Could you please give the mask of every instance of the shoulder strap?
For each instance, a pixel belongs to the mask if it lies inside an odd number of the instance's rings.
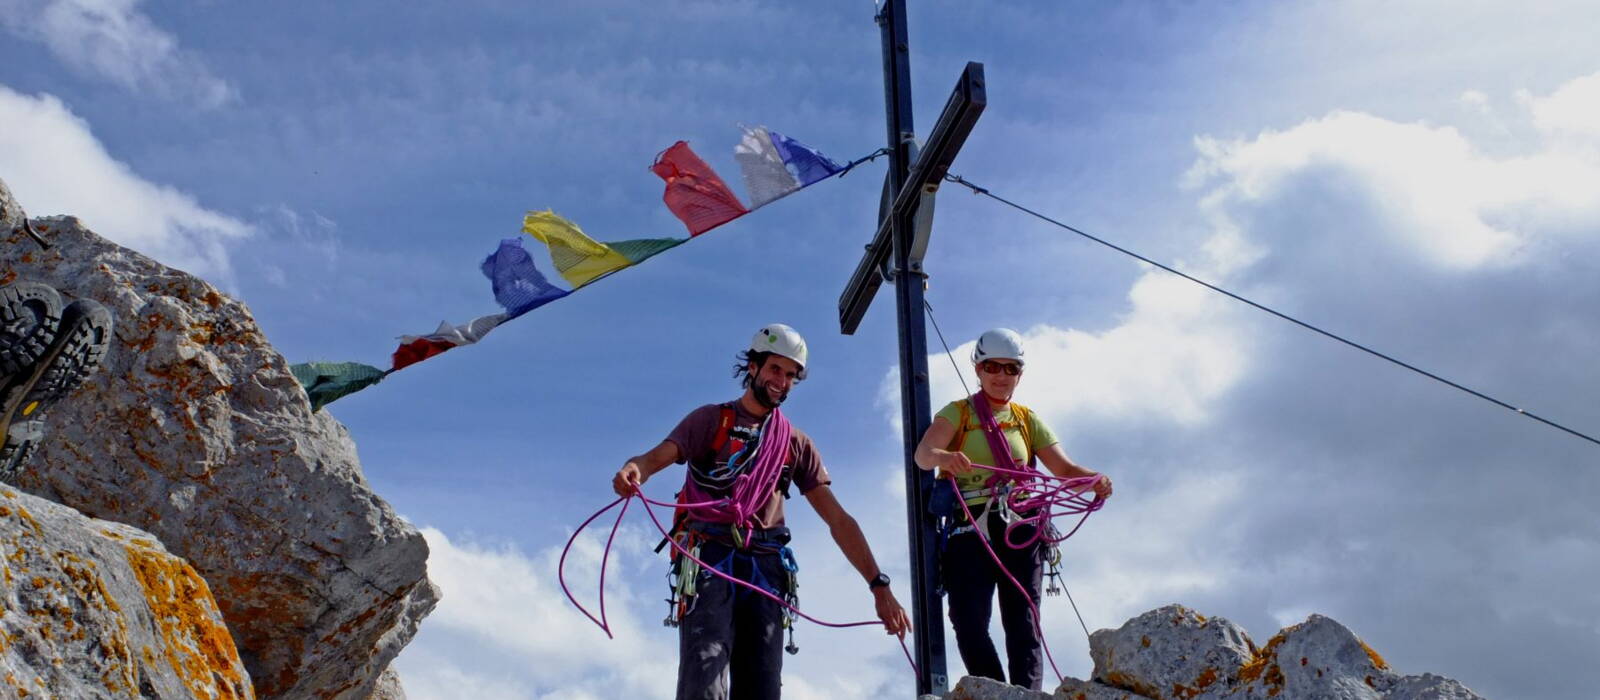
[[[964,448],[964,444],[967,433],[971,430],[970,424],[971,414],[970,399],[965,399],[959,402],[959,423],[956,427],[956,431],[946,451],[960,451]]]
[[[735,419],[735,413],[733,407],[726,405],[722,405],[718,427],[713,437],[710,447],[713,454],[719,452],[728,440],[730,431]]]
[[[1031,411],[1021,404],[1011,402],[1010,406],[1013,418],[1025,443],[1028,465],[1033,465],[1035,461],[1035,455],[1031,425]]]

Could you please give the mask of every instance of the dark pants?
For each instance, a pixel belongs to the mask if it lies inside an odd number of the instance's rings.
[[[776,700],[780,697],[783,656],[782,606],[766,597],[703,570],[698,574],[696,600],[681,621],[677,700]],[[738,552],[730,560],[734,577],[781,591],[787,575],[777,554],[751,554]],[[708,541],[701,548],[700,559],[713,566],[725,561],[733,549],[727,545]]]
[[[1004,631],[1011,684],[1037,690],[1041,689],[1043,674],[1042,642],[1036,631],[1027,599],[997,566],[974,531],[950,537],[944,552],[941,565],[943,583],[949,598],[949,615],[960,655],[969,674],[1006,682],[995,646],[989,635],[993,597],[998,586],[1001,620]],[[1001,561],[1018,581],[1026,587],[1034,604],[1038,605],[1043,575],[1043,546],[1037,542],[1023,549],[1013,549],[1004,544],[1003,527],[998,518],[991,518],[991,545]],[[1031,529],[1019,528],[1012,539],[1024,540],[1031,536]]]

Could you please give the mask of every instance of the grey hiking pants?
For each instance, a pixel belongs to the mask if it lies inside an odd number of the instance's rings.
[[[778,603],[702,569],[697,580],[697,595],[692,608],[684,615],[680,625],[680,654],[676,700],[779,700],[783,659],[782,608]],[[701,546],[700,559],[713,566],[727,560],[733,576],[766,588],[782,590],[787,575],[777,554],[753,554],[733,551],[730,545],[708,542]]]
[[[1040,691],[1043,678],[1042,642],[1035,630],[1028,600],[995,564],[975,531],[949,537],[941,563],[941,573],[949,604],[949,615],[961,658],[969,674],[1007,682],[996,648],[989,634],[992,606],[997,588],[1011,684]],[[1013,549],[1003,543],[1004,527],[998,518],[991,518],[990,543],[1001,562],[1026,589],[1034,604],[1038,605],[1043,575],[1043,546],[1037,542],[1023,549]],[[1020,541],[1032,536],[1032,528],[1019,528],[1013,539]]]

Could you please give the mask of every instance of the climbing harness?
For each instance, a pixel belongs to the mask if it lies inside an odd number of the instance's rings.
[[[678,628],[685,616],[694,608],[701,571],[702,544],[710,542],[729,547],[728,553],[707,570],[737,579],[735,560],[742,557],[749,566],[750,579],[745,582],[767,593],[780,598],[786,605],[783,609],[782,627],[788,630],[789,642],[785,648],[791,655],[799,652],[794,640],[794,617],[791,607],[798,607],[798,565],[792,549],[787,546],[790,536],[787,527],[755,530],[750,540],[740,544],[733,539],[741,530],[723,525],[692,521],[674,539],[690,556],[682,556],[674,549],[668,573],[669,595],[669,613],[663,625]],[[776,583],[768,579],[756,561],[756,556],[776,556],[783,572],[782,579]],[[749,594],[744,588],[735,591],[736,600]]]

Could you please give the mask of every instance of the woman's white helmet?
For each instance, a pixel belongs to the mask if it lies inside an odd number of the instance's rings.
[[[800,365],[802,370],[806,367],[808,356],[807,346],[802,336],[790,326],[779,323],[765,325],[753,337],[750,348],[751,352],[770,353],[791,359]]]
[[[1010,359],[1025,364],[1025,354],[1021,336],[1015,331],[1005,328],[997,328],[985,332],[979,337],[972,354],[973,361],[975,365],[991,359]]]

